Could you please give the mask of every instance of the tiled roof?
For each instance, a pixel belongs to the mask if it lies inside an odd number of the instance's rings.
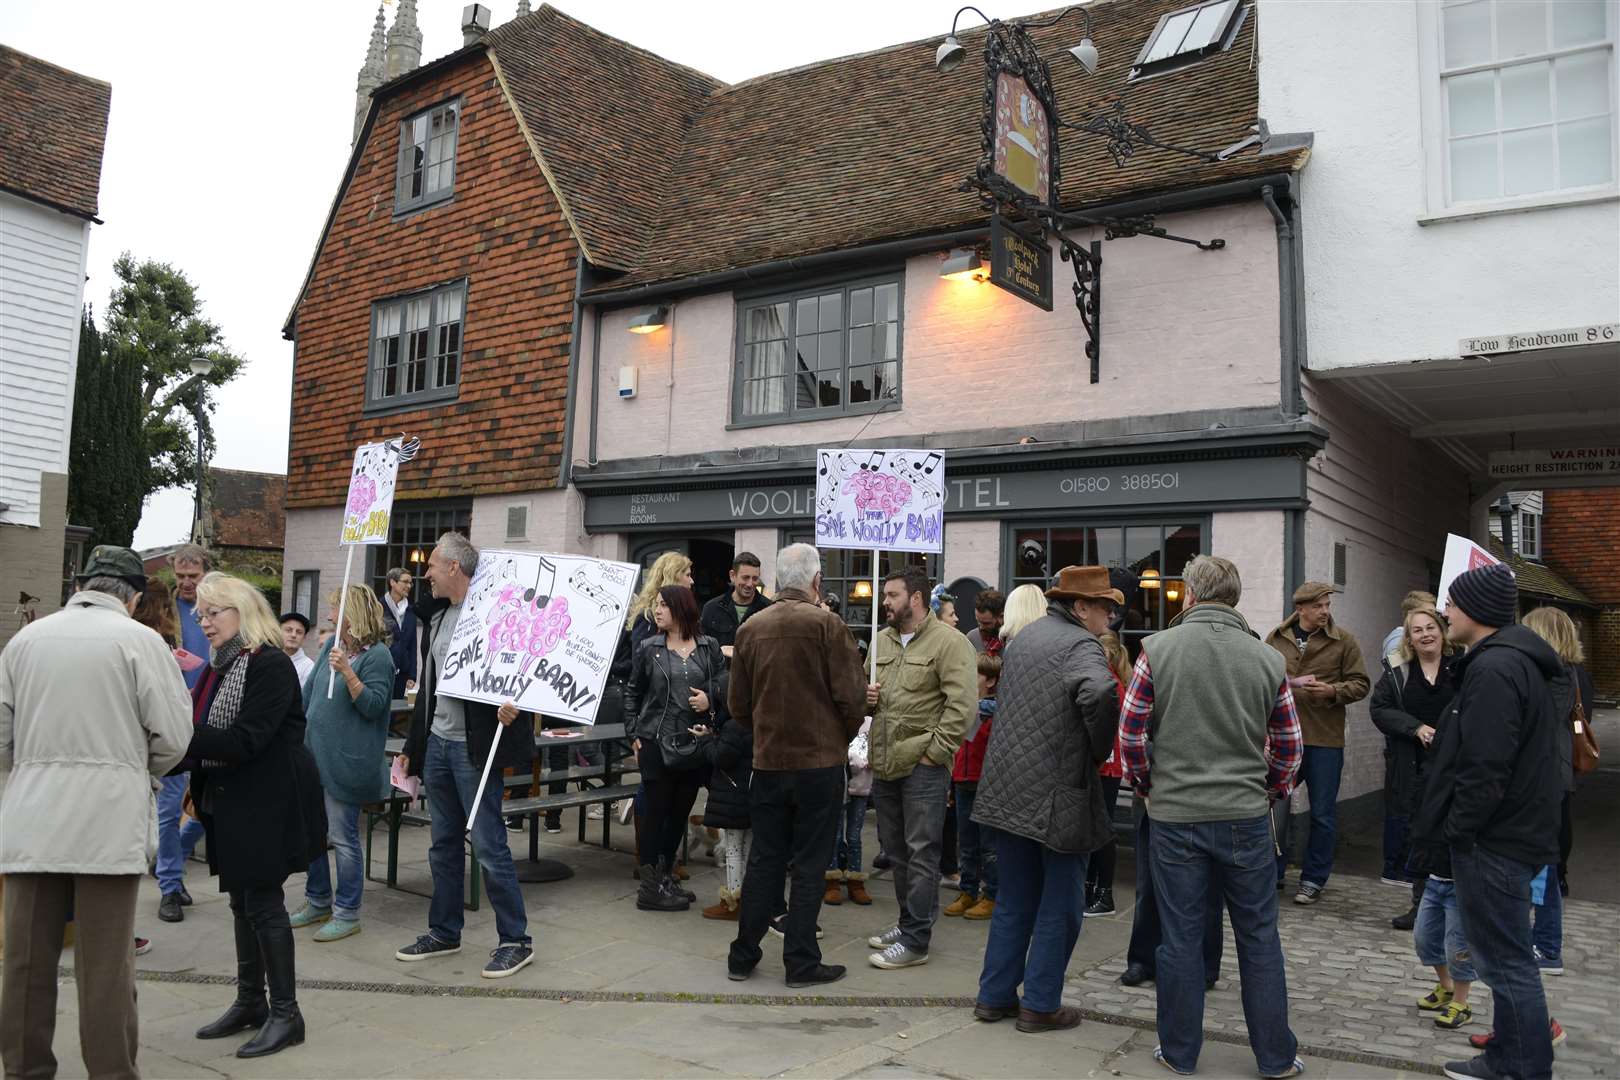
[[[1546,598],[1596,609],[1599,605],[1583,592],[1548,567],[1540,563],[1527,560],[1515,552],[1511,561],[1511,568],[1515,574],[1519,593]],[[1491,537],[1488,545],[1490,552],[1498,558],[1502,557],[1503,549],[1499,539]]]
[[[212,520],[212,543],[217,546],[273,549],[278,550],[283,547],[285,532],[285,503],[287,479],[286,475],[214,468],[210,468],[210,509]]]
[[[0,187],[83,217],[96,218],[99,184],[111,93],[111,84],[75,73],[0,44],[0,160]]]
[[[641,264],[659,212],[673,194],[672,172],[691,118],[703,97],[724,85],[717,80],[596,31],[545,4],[534,15],[509,21],[486,37],[513,100],[591,261],[601,268],[628,270]]]

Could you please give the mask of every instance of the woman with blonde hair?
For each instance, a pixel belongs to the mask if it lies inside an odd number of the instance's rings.
[[[297,1005],[293,937],[284,902],[284,882],[291,873],[304,871],[325,846],[327,832],[317,767],[304,742],[305,720],[298,676],[290,658],[282,651],[280,626],[264,597],[245,580],[214,571],[203,578],[197,589],[196,617],[208,639],[211,659],[193,691],[195,729],[187,755],[192,764],[190,797],[207,834],[209,866],[230,898],[237,958],[237,998],[224,1015],[195,1034],[209,1040],[257,1029],[257,1034],[236,1051],[245,1058],[268,1055],[304,1041],[304,1022]]]
[[[339,685],[331,697],[326,696],[329,679],[318,674],[304,683],[302,701],[307,723],[305,743],[315,759],[322,783],[328,834],[337,864],[335,898],[327,856],[324,851],[309,863],[304,906],[289,919],[293,929],[323,923],[313,938],[318,943],[336,941],[360,932],[359,916],[364,878],[359,822],[362,806],[387,798],[389,789],[385,748],[395,668],[390,648],[393,634],[376,594],[363,585],[349,585],[340,626],[337,617],[340,598],[335,591],[330,600],[330,618],[338,628],[316,661],[316,671],[330,667]]]
[[[657,632],[653,620],[661,589],[671,585],[679,585],[690,589],[693,585],[693,564],[690,558],[678,552],[668,551],[658,556],[652,566],[644,573],[641,587],[631,604],[625,626],[631,633],[631,648],[633,652],[645,638]]]
[[[1017,632],[1045,615],[1047,610],[1047,602],[1042,588],[1032,583],[1016,587],[1006,599],[1000,636],[1004,643],[1009,642]]]

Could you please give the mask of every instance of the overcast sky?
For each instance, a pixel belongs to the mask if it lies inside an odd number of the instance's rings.
[[[249,361],[242,375],[219,394],[215,466],[285,472],[292,347],[279,333],[311,255],[350,151],[355,82],[377,8],[373,0],[263,0],[257,3],[102,0],[70,5],[41,0],[3,0],[0,4],[0,43],[112,84],[112,107],[100,188],[100,225],[92,228],[86,297],[100,317],[113,283],[112,265],[121,250],[175,264],[199,287],[207,315],[222,327],[228,344]],[[825,0],[785,3],[642,0],[563,0],[555,6],[599,29],[730,82],[823,59],[944,33],[957,6],[950,0]],[[171,489],[149,499],[134,543],[146,548],[184,539],[190,528],[191,491]],[[418,0],[424,62],[459,48],[462,0]],[[517,0],[498,0],[489,6],[494,26],[514,17]],[[1004,17],[1043,7],[1031,2],[989,12]]]

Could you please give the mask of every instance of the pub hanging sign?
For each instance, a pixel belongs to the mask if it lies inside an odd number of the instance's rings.
[[[1038,230],[1031,230],[1035,235],[1029,235],[997,213],[992,215],[990,239],[990,283],[1050,313],[1054,307],[1053,270],[1051,250]]]

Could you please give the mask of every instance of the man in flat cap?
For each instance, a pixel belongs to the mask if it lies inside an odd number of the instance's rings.
[[[1354,637],[1334,623],[1331,614],[1334,586],[1320,581],[1307,581],[1293,593],[1294,613],[1268,635],[1266,642],[1284,656],[1287,676],[1298,709],[1305,750],[1298,783],[1309,789],[1310,825],[1306,852],[1295,902],[1304,905],[1316,903],[1326,885],[1332,869],[1337,833],[1336,809],[1345,747],[1345,707],[1366,697],[1371,687],[1360,648]],[[1277,876],[1279,890],[1283,887],[1287,857],[1278,856]]]

